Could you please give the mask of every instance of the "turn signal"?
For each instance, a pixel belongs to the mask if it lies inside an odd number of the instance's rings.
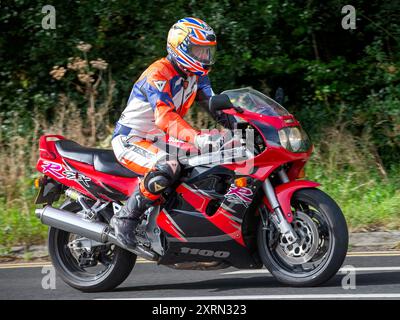
[[[306,174],[305,175],[305,170],[306,169],[302,168],[299,173],[298,176],[299,179],[301,179],[305,178]]]
[[[34,181],[34,187],[37,189],[39,189],[41,185],[41,180],[40,178],[36,178]]]
[[[247,178],[245,177],[240,177],[242,178],[238,178],[234,180],[234,182],[235,186],[240,187],[246,187],[247,185]]]

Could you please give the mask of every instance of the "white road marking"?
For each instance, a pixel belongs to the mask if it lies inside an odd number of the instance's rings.
[[[357,271],[360,272],[381,271],[400,271],[400,267],[357,267],[353,268],[342,268],[338,271],[345,272],[351,270]],[[247,269],[245,270],[241,270],[222,273],[222,275],[226,275],[245,274],[269,274],[270,272],[266,269]]]
[[[376,294],[313,294],[289,295],[248,295],[226,296],[207,296],[163,297],[137,298],[107,298],[95,299],[98,300],[283,300],[298,300],[341,299],[390,299],[388,298],[400,299],[400,293],[388,293]]]
[[[356,267],[354,268],[341,268],[340,271],[347,271],[352,270],[364,272],[375,271],[400,271],[400,267]]]
[[[221,273],[223,275],[227,275],[244,274],[258,274],[271,273],[266,269],[247,269],[243,270],[233,271],[229,272]]]

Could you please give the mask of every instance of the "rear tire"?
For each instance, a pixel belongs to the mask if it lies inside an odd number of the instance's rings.
[[[77,261],[73,256],[71,249],[66,246],[70,237],[70,233],[56,228],[50,227],[48,237],[48,242],[49,254],[57,273],[65,283],[83,292],[92,292],[109,291],[120,285],[130,274],[135,264],[137,256],[130,252],[114,245],[112,251],[112,258],[104,271],[98,275],[86,274],[84,269],[78,265]],[[70,203],[62,208],[72,212],[78,212],[81,208],[75,203]]]
[[[260,258],[265,266],[278,281],[285,284],[298,287],[315,286],[320,285],[334,276],[338,271],[342,265],[347,253],[348,243],[348,231],[345,219],[341,210],[333,199],[319,189],[302,189],[293,194],[291,203],[293,208],[300,207],[306,207],[307,203],[310,208],[314,208],[309,212],[318,228],[319,240],[318,238],[319,245],[318,250],[314,256],[318,256],[320,263],[315,269],[308,272],[305,272],[301,264],[291,266],[287,259],[280,259],[282,253],[278,254],[277,247],[271,248],[268,242],[268,232],[264,229],[261,221],[258,230],[258,246]],[[316,212],[320,212],[320,217],[316,218]],[[293,212],[294,222],[296,218],[296,212]],[[313,257],[308,264],[312,265]],[[322,242],[325,248],[320,248]]]

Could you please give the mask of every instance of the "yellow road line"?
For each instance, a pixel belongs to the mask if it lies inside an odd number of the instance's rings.
[[[6,269],[23,268],[27,268],[44,267],[48,267],[53,266],[49,263],[17,263],[13,264],[9,263],[4,263],[6,264],[0,264],[0,269]]]
[[[369,252],[350,252],[346,255],[349,257],[369,257],[392,256],[400,256],[400,251],[373,251]],[[44,267],[48,267],[52,265],[50,262],[31,262],[27,263],[21,262],[23,263],[6,263],[0,264],[0,269],[24,268]],[[140,264],[149,263],[154,263],[156,262],[146,260],[141,258],[138,258],[136,262],[136,263]]]
[[[137,263],[156,263],[153,261],[151,261],[140,258],[138,258],[136,262]]]
[[[400,251],[368,251],[364,252],[349,252],[347,255],[347,256],[352,257],[356,256],[365,257],[385,256],[400,256]]]
[[[4,269],[21,268],[27,268],[44,267],[48,267],[53,265],[49,262],[28,262],[26,263],[22,262],[20,263],[6,263],[0,264],[0,269]],[[153,261],[149,261],[144,259],[138,258],[136,262],[137,263],[141,264],[144,263],[154,263]]]

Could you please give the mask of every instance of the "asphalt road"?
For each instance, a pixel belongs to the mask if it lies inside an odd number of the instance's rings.
[[[0,265],[0,299],[144,299],[210,299],[214,300],[223,299],[354,299],[373,299],[377,298],[400,299],[400,253],[392,254],[348,256],[344,264],[355,267],[355,283],[345,279],[346,284],[355,284],[355,289],[344,289],[342,285],[343,279],[347,273],[341,271],[332,279],[321,287],[309,288],[293,288],[280,285],[265,269],[257,270],[238,270],[232,268],[214,271],[189,271],[175,270],[152,263],[139,261],[129,278],[119,287],[111,292],[89,294],[80,292],[64,284],[58,276],[55,283],[55,289],[42,289],[42,265]]]

